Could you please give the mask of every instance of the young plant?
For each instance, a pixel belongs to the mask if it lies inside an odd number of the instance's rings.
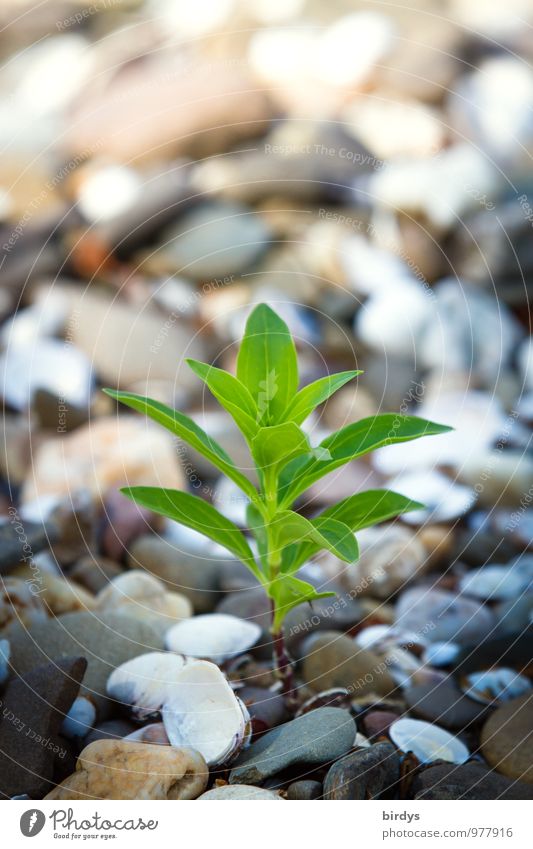
[[[313,483],[347,463],[383,446],[445,432],[451,429],[413,416],[382,414],[351,423],[313,446],[301,426],[314,409],[361,372],[353,370],[327,376],[299,389],[296,348],[285,322],[265,304],[260,304],[249,316],[237,360],[236,376],[208,364],[189,359],[188,365],[209,389],[223,408],[231,415],[247,443],[256,471],[256,484],[238,468],[224,449],[189,417],[154,400],[131,393],[105,390],[109,395],[137,411],[146,414],[198,451],[239,487],[248,500],[247,525],[256,545],[231,521],[203,499],[184,491],[142,486],[123,488],[122,492],[137,503],[199,532],[228,550],[249,568],[271,601],[273,641],[276,667],[286,695],[294,705],[292,667],[285,650],[282,625],[285,617],[296,606],[335,594],[319,591],[297,576],[300,567],[318,552],[325,549],[349,564],[359,557],[355,531],[424,506],[388,490],[372,490],[353,494],[308,520],[293,507]]]

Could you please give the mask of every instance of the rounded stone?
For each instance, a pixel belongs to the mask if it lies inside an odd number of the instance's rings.
[[[414,685],[405,690],[404,697],[411,711],[417,716],[429,722],[433,722],[451,730],[462,730],[475,723],[480,722],[486,713],[486,706],[478,703],[464,695],[450,678],[435,683],[431,681]]]
[[[313,800],[321,797],[323,789],[321,782],[312,780],[302,780],[291,783],[287,789],[287,800]]]
[[[498,772],[510,778],[533,784],[533,694],[528,694],[511,701],[499,708],[492,714],[484,725],[481,734],[481,751],[489,765]]]
[[[351,694],[360,696],[372,693],[384,696],[389,695],[396,688],[383,660],[370,651],[359,648],[351,638],[333,631],[325,631],[307,638],[303,646],[303,654],[302,677],[309,688],[316,693],[336,687],[345,687]]]
[[[150,651],[157,651],[163,648],[162,641],[151,627],[121,612],[75,612],[32,625],[31,634],[18,623],[9,629],[9,637],[12,655],[11,664],[17,675],[23,674],[52,658],[62,658],[82,653],[87,659],[88,665],[80,695],[86,695],[96,706],[99,720],[104,718],[110,707],[106,694],[107,679],[114,669],[132,658]]]
[[[48,795],[45,799],[57,801],[90,799],[137,800],[163,800],[196,799],[206,787],[208,779],[208,769],[201,755],[193,749],[148,744],[122,740],[100,740],[90,744],[81,752],[76,767],[76,772],[69,776]]]
[[[255,801],[264,800],[283,800],[277,793],[251,785],[239,784],[227,785],[214,788],[202,794],[197,800],[212,800],[218,801],[234,800],[251,800]]]
[[[404,630],[419,633],[431,642],[440,642],[453,641],[461,644],[480,641],[489,635],[495,624],[495,618],[490,610],[474,601],[437,588],[423,587],[413,587],[401,595],[396,607],[396,625]]]

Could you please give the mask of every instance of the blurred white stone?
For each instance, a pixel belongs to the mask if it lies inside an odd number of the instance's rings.
[[[91,365],[84,353],[64,340],[38,338],[33,346],[18,344],[8,348],[0,357],[0,371],[3,397],[8,404],[18,410],[25,410],[30,404],[34,393],[41,388],[58,398],[58,428],[60,423],[60,405],[82,408],[87,406],[90,402],[93,386]]]
[[[380,60],[389,52],[393,45],[395,32],[392,21],[385,15],[370,11],[358,11],[340,18],[332,23],[318,39],[317,52],[313,60],[316,75],[322,80],[335,86],[358,85],[364,81]]]
[[[524,340],[520,346],[517,357],[525,388],[529,391],[533,391],[533,337],[530,336]]]
[[[361,142],[376,156],[382,159],[406,156],[422,157],[435,154],[442,147],[445,137],[445,128],[436,110],[414,100],[395,100],[388,91],[377,91],[372,98],[356,100],[346,108],[343,117],[348,123],[348,128],[357,140]]]
[[[424,215],[436,229],[444,231],[456,225],[468,211],[479,209],[479,201],[467,187],[473,186],[478,196],[484,195],[494,202],[500,190],[501,177],[491,162],[471,145],[460,143],[444,150],[437,156],[425,159],[399,160],[389,163],[387,167],[370,174],[368,190],[375,205],[417,216]]]
[[[78,207],[85,217],[91,222],[102,221],[108,221],[125,212],[142,196],[142,180],[138,173],[132,169],[121,165],[108,165],[86,175],[81,184],[78,195]]]
[[[499,401],[491,394],[478,391],[449,391],[443,390],[426,399],[414,412],[417,416],[454,427],[453,431],[435,436],[429,436],[397,446],[393,445],[378,449],[372,456],[372,461],[376,469],[386,475],[398,474],[403,471],[444,466],[460,467],[470,455],[479,454],[480,449],[488,449],[513,423],[506,417]]]
[[[426,509],[407,513],[402,516],[403,521],[415,525],[429,523],[447,522],[458,518],[470,509],[475,501],[475,492],[469,487],[458,484],[439,472],[429,470],[422,472],[405,473],[388,481],[385,487],[424,504]]]

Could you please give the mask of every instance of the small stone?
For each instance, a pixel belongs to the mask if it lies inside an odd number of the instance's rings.
[[[0,640],[0,687],[8,680],[10,673],[9,661],[10,659],[10,645],[8,640]]]
[[[483,727],[481,734],[481,752],[492,768],[509,778],[533,784],[533,694],[526,694],[499,707],[489,718]]]
[[[463,694],[452,680],[448,678],[440,682],[429,682],[411,686],[404,691],[404,697],[409,707],[415,715],[429,722],[433,722],[451,730],[462,730],[473,724],[481,722],[486,713],[486,707],[477,703]]]
[[[52,574],[41,569],[39,575],[38,584],[35,588],[37,594],[36,596],[42,603],[50,615],[60,615],[71,612],[94,609],[95,601],[93,594],[59,575]],[[24,573],[17,572],[25,581],[28,586],[34,586],[35,576],[30,568],[25,568]]]
[[[283,722],[286,718],[286,709],[284,697],[280,694],[264,688],[256,686],[246,686],[236,692],[241,700],[242,700],[248,711],[253,724],[254,731],[262,731],[271,729]]]
[[[377,738],[381,736],[386,736],[392,723],[399,718],[398,714],[384,710],[375,710],[367,712],[362,721],[363,729],[369,737]]]
[[[49,529],[41,522],[22,520],[14,513],[10,521],[4,518],[0,519],[0,574],[5,574],[13,570],[22,561],[25,554],[23,547],[26,543],[30,546],[34,556],[49,547],[50,539]]]
[[[26,502],[49,496],[71,496],[74,490],[88,490],[97,502],[109,490],[135,481],[139,485],[157,483],[161,486],[183,488],[183,477],[178,465],[172,436],[159,427],[149,425],[142,417],[125,416],[121,418],[114,416],[99,419],[64,436],[51,438],[42,443],[34,454],[31,474],[26,481],[21,498]]]
[[[491,611],[474,601],[444,590],[428,587],[415,587],[403,592],[396,606],[396,626],[402,629],[422,634],[430,642],[442,642],[451,641],[463,644],[469,642],[479,642],[489,635],[495,624],[495,618]]]
[[[12,577],[3,579],[0,594],[0,633],[6,629],[11,623],[18,622],[28,626],[47,619],[47,610],[38,593],[40,587],[31,582]]]
[[[58,801],[87,799],[146,800],[164,800],[196,799],[207,786],[208,769],[201,755],[192,749],[156,745],[120,740],[99,740],[92,743],[81,752],[76,767],[76,771],[47,795],[45,799]]]
[[[283,800],[281,796],[275,792],[250,785],[242,784],[233,784],[214,788],[204,793],[197,800],[225,800]]]
[[[330,800],[362,800],[379,798],[382,793],[392,788],[400,778],[400,758],[394,746],[388,742],[382,742],[355,752],[339,760],[330,768],[324,783],[324,798]]]
[[[87,665],[84,658],[65,657],[32,669],[26,675],[13,679],[8,686],[2,702],[2,718],[0,722],[0,794],[9,797],[26,792],[31,798],[41,798],[51,787],[55,758],[64,758],[67,752],[58,735],[63,721],[76,697]]]
[[[185,596],[190,600],[196,613],[211,612],[220,596],[218,590],[218,572],[220,559],[216,556],[192,550],[182,550],[180,546],[167,539],[153,535],[145,535],[137,539],[131,546],[128,557],[128,563],[133,568],[141,568],[162,580],[168,588]]]
[[[266,248],[270,237],[269,231],[257,212],[237,204],[210,202],[195,208],[180,218],[178,222],[163,234],[162,245],[156,256],[156,260],[166,262],[168,272],[181,274],[203,280],[217,278],[241,273],[251,266]]]
[[[389,695],[396,687],[383,661],[372,652],[360,648],[348,637],[333,631],[325,631],[307,638],[303,646],[304,657],[302,671],[303,680],[312,691],[318,692],[337,687],[345,687],[351,694],[362,695],[373,693],[384,696]]]
[[[480,800],[487,799],[533,799],[533,788],[529,785],[516,780],[512,781],[497,773],[487,770],[483,764],[473,761],[463,765],[441,764],[430,766],[414,776],[413,791],[417,799],[435,798],[464,799]]]
[[[230,774],[230,784],[244,783],[257,784],[289,767],[302,764],[309,765],[321,765],[331,762],[345,754],[352,747],[355,734],[355,725],[348,711],[336,708],[320,708],[267,732],[248,749],[241,754]]]
[[[93,594],[97,594],[103,589],[115,578],[123,572],[122,567],[113,561],[103,557],[87,555],[76,562],[74,566],[69,572],[69,578],[73,581],[86,589]]]
[[[192,615],[192,607],[190,601],[183,595],[167,591],[163,583],[143,570],[132,570],[121,574],[100,592],[96,600],[96,608],[101,611],[112,611],[125,613],[140,622],[148,624],[162,639],[168,630],[182,620],[187,619]]]
[[[157,519],[153,513],[127,498],[119,490],[110,490],[105,498],[99,525],[99,548],[102,554],[114,561],[119,562],[128,551],[135,539],[145,534],[149,526],[156,528]]]
[[[321,782],[312,780],[300,780],[290,784],[287,789],[287,800],[313,800],[318,799],[322,796],[323,788]]]
[[[20,411],[26,410],[37,390],[47,390],[55,403],[55,419],[54,428],[61,429],[65,428],[67,411],[72,407],[81,410],[89,406],[93,387],[92,366],[86,355],[72,345],[56,339],[33,339],[33,344],[13,344],[0,358],[0,373],[2,381],[2,393],[6,403]]]
[[[94,702],[100,719],[111,708],[106,695],[106,683],[111,672],[118,666],[136,656],[150,650],[161,650],[162,642],[150,627],[122,613],[114,612],[97,613],[93,611],[69,613],[57,618],[51,618],[33,625],[30,633],[18,623],[9,628],[9,637],[12,653],[11,665],[16,674],[23,675],[34,667],[44,663],[50,658],[64,658],[81,651],[86,654],[88,664],[81,693]]]
[[[357,590],[385,600],[393,593],[402,588],[410,581],[425,573],[427,569],[427,561],[426,550],[413,531],[399,524],[390,524],[381,526],[363,529],[357,536],[360,549],[360,555],[357,563],[344,566],[342,580],[347,590]]]

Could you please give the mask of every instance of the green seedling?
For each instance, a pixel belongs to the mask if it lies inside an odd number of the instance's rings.
[[[451,428],[409,415],[380,414],[351,423],[323,439],[318,446],[313,446],[301,425],[316,408],[361,372],[354,370],[328,375],[299,389],[297,354],[292,337],[284,321],[268,306],[261,303],[249,316],[237,359],[236,375],[193,359],[186,362],[234,420],[248,446],[255,470],[254,477],[238,468],[226,451],[188,416],[157,401],[128,392],[105,390],[109,395],[140,413],[146,414],[197,451],[237,485],[247,499],[247,533],[203,499],[188,492],[155,487],[139,486],[123,488],[122,492],[138,504],[197,531],[224,547],[251,571],[270,600],[272,612],[272,633],[276,666],[287,700],[294,705],[293,672],[284,644],[283,620],[294,607],[335,594],[317,591],[314,586],[297,576],[301,566],[323,549],[350,564],[359,558],[355,532],[409,511],[421,509],[424,505],[388,490],[371,490],[350,495],[309,520],[294,508],[312,484],[351,461],[381,447],[447,431]]]

